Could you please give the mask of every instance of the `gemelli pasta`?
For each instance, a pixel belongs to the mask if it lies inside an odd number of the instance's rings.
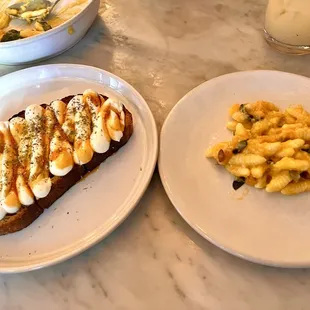
[[[281,112],[277,106],[272,103],[263,101],[259,101],[254,103],[240,104],[235,104],[228,110],[232,120],[228,121],[226,126],[233,134],[231,141],[221,142],[209,148],[206,152],[206,157],[215,159],[219,165],[224,166],[235,178],[233,185],[234,189],[238,189],[243,183],[253,186],[260,189],[264,189],[268,192],[280,192],[285,195],[292,195],[310,191],[310,114],[300,105],[293,105]]]

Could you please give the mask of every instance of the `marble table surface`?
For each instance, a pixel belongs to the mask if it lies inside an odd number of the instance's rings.
[[[234,257],[213,246],[193,231],[178,214],[166,196],[156,171],[149,188],[136,209],[122,225],[105,240],[86,252],[66,262],[45,269],[18,275],[0,275],[0,310],[33,309],[72,309],[76,310],[91,309],[142,310],[168,309],[189,310],[208,309],[265,309],[310,309],[310,270],[286,270],[259,266]],[[146,99],[155,117],[159,129],[170,110],[183,95],[202,82],[222,74],[236,71],[256,69],[274,69],[297,73],[310,77],[309,57],[292,57],[279,54],[268,47],[262,36],[263,17],[267,0],[101,0],[100,14],[91,29],[80,43],[62,55],[42,63],[80,63],[99,67],[111,71],[131,83]],[[23,68],[0,66],[1,75]]]

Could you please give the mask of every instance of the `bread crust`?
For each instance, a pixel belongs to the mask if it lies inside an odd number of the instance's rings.
[[[73,168],[69,173],[63,177],[52,176],[52,187],[48,196],[44,198],[36,200],[31,206],[22,206],[20,210],[16,214],[10,215],[6,215],[0,222],[0,235],[3,235],[19,231],[27,227],[39,217],[43,213],[44,209],[48,208],[74,185],[82,179],[88,173],[92,171],[96,168],[109,157],[115,153],[128,142],[133,132],[133,120],[131,114],[124,105],[125,123],[125,127],[122,138],[119,142],[115,141],[111,141],[109,150],[103,154],[95,153],[92,159],[88,164],[80,166],[75,164]],[[15,117],[25,117],[25,110],[23,110],[11,117],[9,120]],[[64,103],[68,104],[69,102],[74,96],[71,95],[61,99]],[[40,105],[45,108],[46,104]],[[106,99],[108,97],[102,96]]]
[[[74,165],[73,169],[66,175],[64,177],[60,177],[54,176],[51,178],[52,184],[51,190],[49,194],[45,197],[37,200],[37,204],[42,208],[45,209],[49,208],[52,204],[64,194],[73,186],[86,174],[86,169],[82,166]]]
[[[0,235],[5,235],[7,234],[16,232],[21,230],[27,227],[32,223],[43,213],[43,209],[36,203],[35,203],[30,206],[22,206],[20,210],[15,214],[11,215],[6,215],[0,222]]]

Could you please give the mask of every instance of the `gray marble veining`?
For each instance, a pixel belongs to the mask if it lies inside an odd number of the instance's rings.
[[[0,275],[0,310],[45,309],[72,309],[76,310],[89,309],[143,310],[168,309],[189,310],[248,309],[309,309],[310,299],[310,270],[286,270],[264,267],[246,262],[227,254],[201,238],[185,223],[172,206],[164,192],[156,172],[149,188],[134,213],[114,232],[107,239],[85,253],[59,265],[21,275]],[[185,93],[206,80],[225,73],[243,70],[262,69],[275,69],[310,76],[309,57],[292,57],[279,54],[268,47],[262,36],[263,18],[266,0],[108,0],[101,3],[100,13],[93,26],[84,39],[76,46],[64,54],[43,63],[80,63],[99,67],[110,71],[122,77],[138,89],[150,105],[159,129],[170,110]],[[24,67],[10,67],[0,66],[0,76]]]

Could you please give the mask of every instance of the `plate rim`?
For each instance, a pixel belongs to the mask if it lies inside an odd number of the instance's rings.
[[[221,75],[210,79],[198,85],[184,95],[174,106],[169,113],[164,122],[160,132],[159,148],[158,163],[158,167],[160,178],[166,193],[171,203],[186,223],[202,237],[209,242],[229,254],[249,262],[269,267],[286,268],[306,268],[310,267],[310,261],[303,263],[276,262],[272,260],[260,259],[252,256],[239,253],[228,247],[222,245],[212,238],[201,228],[184,214],[181,208],[178,207],[175,197],[168,184],[162,162],[163,158],[162,149],[162,143],[169,120],[181,104],[187,100],[193,93],[197,92],[207,84],[213,84],[220,80],[232,77],[246,74],[269,73],[289,76],[293,76],[296,78],[301,78],[307,80],[310,84],[310,78],[306,76],[279,70],[247,70],[245,71],[238,71]]]
[[[19,70],[0,77],[0,81],[8,76],[12,76],[20,74],[22,72],[48,68],[51,67],[66,69],[75,68],[94,70],[109,75],[128,87],[130,90],[145,106],[152,130],[151,135],[155,143],[152,147],[150,154],[150,163],[148,171],[143,172],[148,174],[143,184],[133,199],[135,201],[128,207],[123,209],[118,215],[117,220],[111,222],[111,223],[104,232],[92,238],[76,248],[69,251],[51,259],[43,258],[42,262],[35,262],[25,265],[16,265],[12,267],[8,266],[4,267],[0,265],[0,274],[7,274],[22,273],[40,269],[63,262],[78,255],[87,250],[106,238],[108,236],[122,224],[133,211],[141,199],[148,188],[154,173],[159,153],[158,132],[156,122],[153,114],[148,104],[141,94],[130,84],[126,81],[118,76],[106,70],[97,67],[79,64],[61,63],[57,64],[39,65]],[[105,84],[101,83],[97,80],[95,81],[107,87],[109,87]],[[33,79],[36,80],[37,76]]]

